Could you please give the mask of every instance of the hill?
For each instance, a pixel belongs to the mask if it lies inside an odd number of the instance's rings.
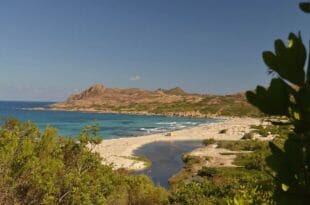
[[[184,90],[179,87],[174,87],[176,88],[168,89],[161,89],[161,88],[156,91],[160,91],[166,93],[164,94],[177,95],[187,95],[187,94]]]
[[[170,89],[159,89],[154,91],[150,91],[136,88],[108,88],[100,84],[96,84],[81,92],[70,96],[65,102],[57,103],[51,105],[51,109],[58,110],[86,111],[91,112],[117,113],[138,114],[153,114],[173,116],[204,117],[231,116],[252,116],[256,117],[262,115],[259,111],[247,102],[244,94],[242,93],[222,96],[218,95],[203,95],[186,93],[185,91],[178,87]]]

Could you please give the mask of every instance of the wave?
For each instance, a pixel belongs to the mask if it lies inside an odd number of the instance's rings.
[[[155,124],[162,125],[174,125],[178,123],[176,122],[159,122]]]
[[[147,132],[147,134],[159,133],[163,133],[169,131],[171,131],[171,129],[169,129],[161,127],[156,127],[158,128],[140,128],[141,131],[143,131]]]
[[[197,122],[185,122],[182,124],[193,125],[197,125],[199,123]]]
[[[156,125],[160,125],[162,126],[145,128],[140,128],[140,131],[146,132],[148,134],[152,134],[168,132],[184,129],[190,127],[192,127],[199,124],[198,122],[160,122],[156,123]]]
[[[196,125],[199,123],[197,122],[159,122],[155,124],[162,125],[170,125],[171,126],[180,124],[191,125]]]

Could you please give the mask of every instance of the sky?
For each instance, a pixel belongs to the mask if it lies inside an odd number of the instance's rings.
[[[268,85],[270,78],[267,73],[267,69],[262,60],[261,53],[265,50],[273,50],[273,41],[279,38],[286,41],[289,32],[301,32],[305,42],[310,39],[310,15],[302,12],[298,9],[299,0],[271,0],[249,1],[240,0],[228,1],[202,0],[26,0],[1,0],[0,5],[0,100],[51,101],[64,101],[69,94],[80,91],[95,83],[100,83],[108,87],[136,87],[150,90],[180,86],[186,91],[207,94],[227,94],[244,91],[255,88],[257,84]]]

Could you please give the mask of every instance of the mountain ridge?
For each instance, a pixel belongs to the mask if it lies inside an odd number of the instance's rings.
[[[260,116],[261,113],[247,102],[244,93],[238,93],[230,95],[220,96],[222,95],[211,95],[193,94],[185,92],[182,88],[178,87],[167,89],[163,89],[161,88],[154,91],[151,91],[138,88],[108,88],[101,84],[95,84],[78,93],[70,95],[66,101],[52,104],[50,108],[54,110],[82,111],[89,112],[117,113],[132,114],[159,115],[176,116],[199,117],[235,116]]]

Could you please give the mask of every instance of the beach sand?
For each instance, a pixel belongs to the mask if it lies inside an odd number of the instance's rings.
[[[94,149],[95,152],[98,152],[103,159],[104,164],[112,165],[114,169],[124,168],[130,170],[141,170],[147,167],[144,162],[136,159],[135,160],[134,151],[140,147],[146,144],[161,141],[176,141],[197,140],[201,140],[213,138],[216,140],[240,140],[244,134],[250,131],[250,125],[257,125],[261,124],[261,119],[253,118],[229,118],[222,122],[211,123],[199,125],[199,126],[187,129],[175,131],[168,134],[164,133],[143,136],[103,140],[101,144],[97,145]],[[219,132],[226,129],[226,133],[221,133]]]

